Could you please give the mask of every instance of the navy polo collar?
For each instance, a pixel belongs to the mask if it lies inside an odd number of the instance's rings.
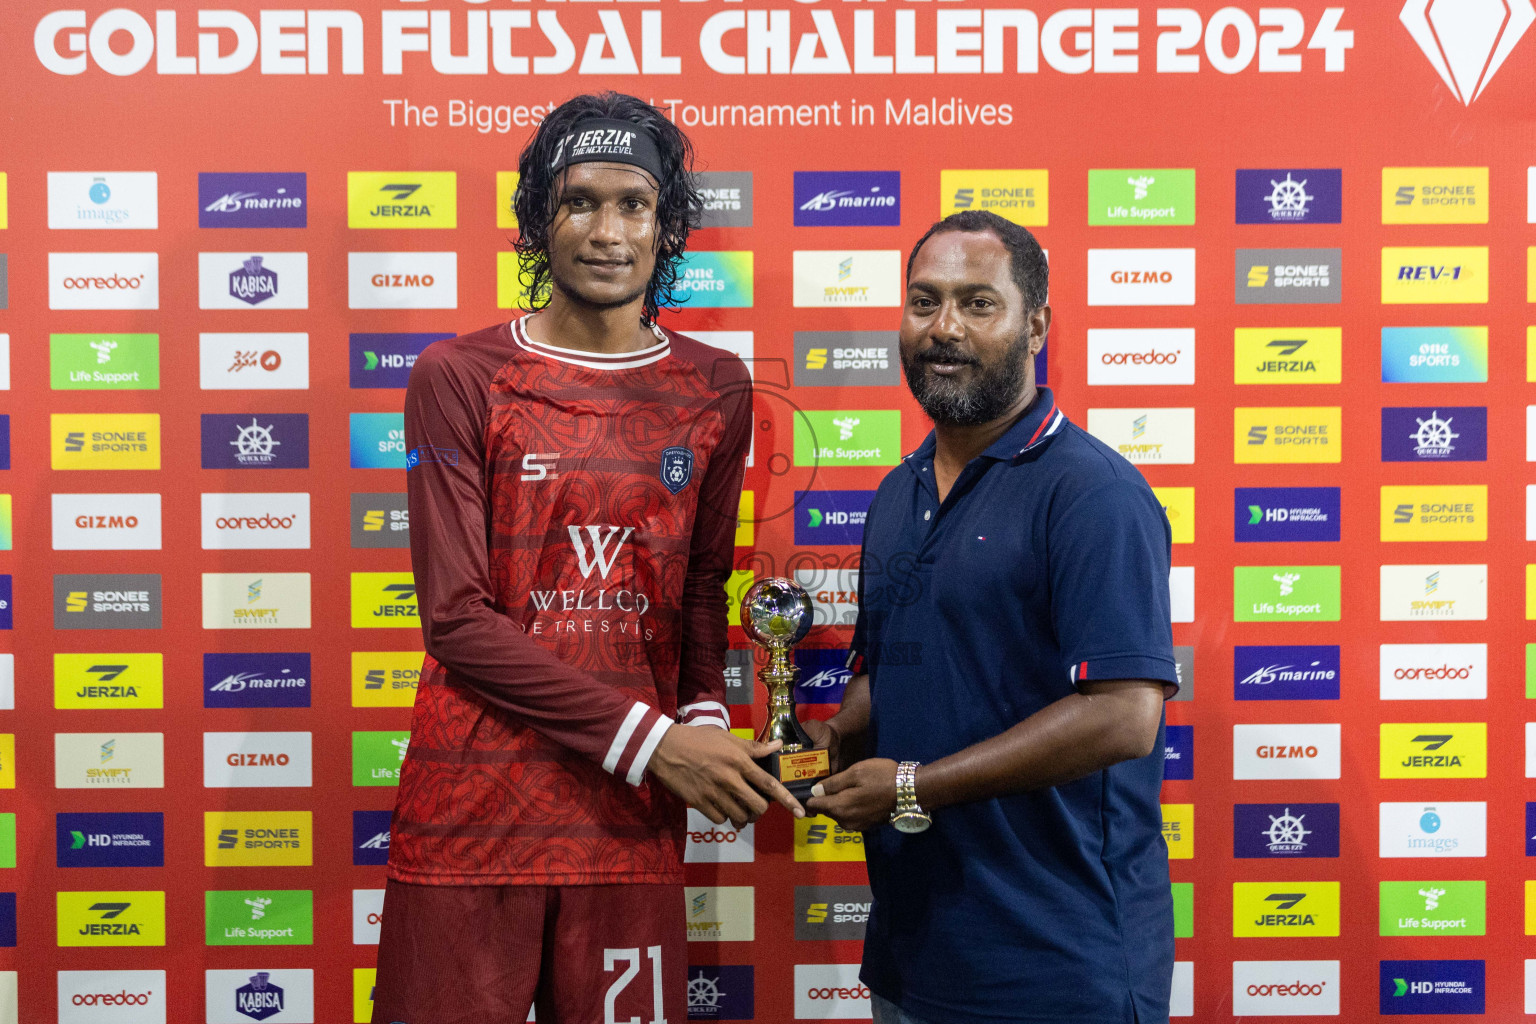
[[[1057,407],[1052,391],[1046,387],[1039,387],[1035,398],[1022,417],[999,438],[981,453],[980,457],[998,460],[1008,460],[1046,443],[1059,432],[1067,419]],[[932,462],[936,449],[936,432],[931,430],[918,449],[904,457],[905,461],[916,463]]]

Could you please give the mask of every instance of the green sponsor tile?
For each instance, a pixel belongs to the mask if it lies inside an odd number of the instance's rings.
[[[159,336],[155,334],[51,334],[50,339],[50,387],[55,390],[159,390]]]
[[[205,924],[207,945],[309,945],[313,943],[313,894],[311,890],[252,890],[248,891],[205,891]]]
[[[794,430],[794,457],[796,466],[893,466],[901,460],[900,412],[896,410],[862,410],[832,411],[802,410],[796,414]]]
[[[1379,885],[1379,932],[1381,936],[1486,935],[1486,883],[1482,881],[1381,881]]]
[[[1531,699],[1536,699],[1536,644],[1526,644],[1525,649],[1525,670],[1526,698]]]
[[[1174,912],[1174,938],[1193,938],[1193,883],[1171,883]]]
[[[1191,225],[1195,223],[1195,170],[1162,168],[1090,169],[1088,185],[1089,224],[1093,226],[1124,225]]]
[[[404,745],[409,739],[409,731],[354,731],[352,735],[352,773],[354,786],[397,786],[399,781],[399,772],[403,757]]]
[[[1341,583],[1340,566],[1239,566],[1234,568],[1234,622],[1339,621],[1341,611]]]
[[[0,868],[16,868],[16,815],[12,813],[0,813]]]

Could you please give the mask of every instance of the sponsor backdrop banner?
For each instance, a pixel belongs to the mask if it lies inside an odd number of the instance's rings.
[[[754,431],[729,601],[757,576],[792,575],[813,595],[817,627],[796,657],[807,715],[829,714],[849,679],[842,663],[859,602],[859,543],[875,486],[929,430],[902,383],[897,332],[908,248],[942,214],[987,209],[1036,231],[1052,266],[1050,343],[1037,364],[1066,415],[1137,465],[1164,504],[1174,540],[1172,595],[1182,691],[1168,709],[1163,806],[1176,908],[1175,1018],[1474,1015],[1505,1022],[1536,1011],[1536,791],[1536,320],[1536,164],[1527,129],[1536,65],[1530,0],[1292,0],[1070,7],[1056,0],[652,0],[649,4],[362,0],[307,9],[183,0],[15,0],[0,11],[0,94],[9,98],[0,151],[0,1024],[368,1021],[390,821],[422,657],[405,500],[407,466],[453,453],[406,450],[400,407],[413,365],[428,344],[514,316],[524,297],[511,247],[517,152],[554,103],[607,87],[651,98],[692,135],[706,204],[665,323],[747,358],[756,382]],[[856,966],[869,902],[862,835],[776,812],[740,831],[688,816],[689,1020],[868,1020]],[[760,725],[764,692],[733,608],[727,699],[738,730]],[[933,653],[891,637],[886,657],[919,665]]]

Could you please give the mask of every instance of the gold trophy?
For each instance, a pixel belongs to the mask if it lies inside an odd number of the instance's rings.
[[[796,714],[792,688],[800,672],[789,659],[789,651],[809,633],[813,620],[813,606],[803,587],[785,578],[768,578],[756,583],[743,595],[741,621],[748,638],[770,651],[769,663],[757,674],[769,693],[767,719],[757,737],[758,742],[783,741],[782,749],[757,760],[758,765],[785,785],[792,795],[804,802],[815,782],[831,774],[827,750],[816,750]]]

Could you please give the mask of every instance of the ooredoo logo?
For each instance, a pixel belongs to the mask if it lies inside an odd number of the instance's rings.
[[[1087,332],[1088,358],[1088,384],[1093,385],[1190,385],[1195,383],[1195,331],[1191,329],[1091,329]]]
[[[859,981],[859,964],[834,964],[812,965],[796,964],[795,969],[795,1019],[869,1019],[871,1015],[870,990]]]
[[[738,829],[729,825],[717,826],[701,813],[690,808],[687,813],[687,828],[684,859],[686,863],[749,863],[754,861],[754,825],[748,824]]]
[[[1275,1016],[1280,1015],[1337,1015],[1339,1011],[1339,960],[1319,960],[1315,961],[1236,961],[1233,965],[1233,1015]]]
[[[57,310],[70,309],[159,309],[158,253],[49,253],[49,308]]]
[[[306,549],[310,547],[310,495],[306,492],[292,493],[206,493],[202,495],[202,548],[207,549]]]
[[[59,971],[58,976],[58,1019],[61,1024],[166,1024],[165,971],[126,970],[121,971]]]

